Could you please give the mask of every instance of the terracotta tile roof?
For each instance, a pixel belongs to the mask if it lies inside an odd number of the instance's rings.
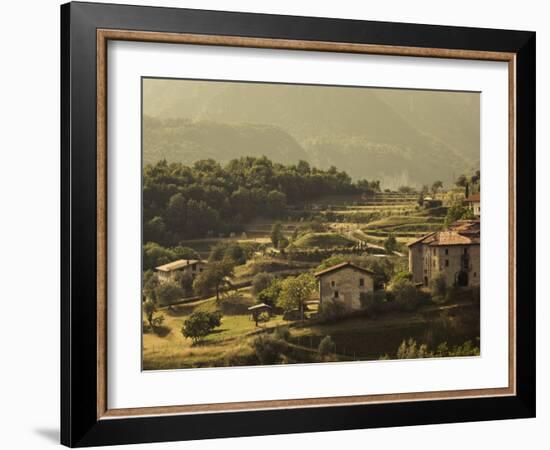
[[[204,261],[194,259],[188,260],[184,259],[180,259],[157,267],[155,269],[159,271],[168,272],[180,269],[188,265],[190,265],[202,262]]]
[[[479,203],[480,201],[480,193],[470,195],[467,199],[466,197],[465,201],[468,202],[472,203],[474,202]]]
[[[468,245],[479,245],[480,241],[480,220],[460,220],[453,223],[447,230],[430,233],[415,241],[408,244],[409,247],[421,243],[425,245],[434,246]]]
[[[374,272],[356,265],[348,261],[349,262],[344,262],[330,267],[326,269],[319,271],[314,274],[316,278],[317,277],[345,268],[350,268],[361,271],[370,275],[374,275]]]

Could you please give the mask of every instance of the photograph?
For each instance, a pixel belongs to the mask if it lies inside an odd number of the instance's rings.
[[[160,370],[437,358],[480,357],[480,200],[480,92],[369,87],[141,77],[142,170],[142,298],[135,301],[142,309],[142,370]]]

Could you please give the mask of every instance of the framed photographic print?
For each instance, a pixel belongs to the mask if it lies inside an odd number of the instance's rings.
[[[529,32],[71,2],[61,7],[62,110],[62,443],[70,447],[531,417],[535,416],[535,177],[535,33]]]

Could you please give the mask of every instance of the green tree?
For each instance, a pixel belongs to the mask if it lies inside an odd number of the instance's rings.
[[[174,254],[176,259],[199,259],[200,257],[197,251],[192,248],[188,247],[181,246],[177,246],[171,249],[171,250]]]
[[[463,205],[462,202],[455,202],[448,208],[444,223],[446,227],[450,226],[454,222],[461,219],[474,219],[475,217],[470,209]]]
[[[142,279],[143,286],[142,293],[145,300],[150,300],[154,302],[158,301],[157,300],[156,295],[156,290],[159,285],[159,281],[156,273],[151,270],[146,270],[143,274],[143,281]]]
[[[272,280],[269,286],[260,291],[257,296],[258,300],[269,305],[273,305],[277,303],[282,287],[282,280],[277,278]]]
[[[440,189],[443,187],[443,182],[439,180],[436,180],[432,185],[432,191],[435,196],[439,190]]]
[[[384,243],[384,247],[385,249],[388,254],[393,254],[393,252],[397,250],[398,246],[396,239],[393,235],[394,234],[390,234],[385,240]]]
[[[407,186],[401,186],[398,188],[398,192],[405,194],[410,194],[415,192],[415,190],[413,187]]]
[[[160,265],[166,264],[176,259],[174,252],[169,249],[162,246],[154,242],[147,242],[143,247],[143,270],[153,269]]]
[[[266,272],[260,272],[253,277],[252,284],[252,292],[256,297],[261,292],[269,287],[273,281],[275,277],[271,274]]]
[[[267,198],[267,211],[270,216],[275,217],[281,217],[284,212],[286,208],[287,202],[285,194],[277,190],[273,190],[268,193]]]
[[[184,321],[181,331],[184,337],[192,339],[194,343],[198,343],[205,337],[212,332],[214,328],[218,327],[221,323],[220,316],[216,313],[210,313],[202,311],[193,312],[190,317]]]
[[[156,306],[154,302],[150,300],[149,300],[143,303],[143,310],[145,314],[148,323],[152,330],[154,327],[154,316],[157,311],[157,310]]]
[[[235,265],[240,265],[246,263],[248,257],[247,252],[243,246],[236,242],[222,242],[215,243],[210,252],[209,259],[210,262],[217,261],[229,260],[233,261]]]
[[[463,174],[459,176],[455,182],[455,185],[459,187],[463,187],[465,192],[465,197],[469,197],[469,181],[467,177]]]
[[[277,248],[279,247],[279,242],[284,236],[282,232],[282,224],[279,222],[277,222],[272,225],[271,232],[271,241],[274,247]]]
[[[317,286],[315,278],[306,272],[296,277],[289,277],[283,280],[280,293],[277,300],[277,305],[286,312],[299,309],[303,318],[304,307],[303,303],[308,300],[315,291]]]
[[[155,296],[159,304],[164,305],[169,305],[181,299],[185,295],[182,289],[175,281],[167,281],[159,283],[155,290]]]
[[[174,279],[175,283],[182,289],[185,295],[191,295],[193,287],[193,278],[192,274],[187,271],[180,271],[175,274]]]
[[[227,278],[231,276],[235,265],[234,261],[225,258],[223,261],[218,261],[210,262],[203,271],[197,275],[193,283],[193,290],[199,295],[208,295],[210,292],[215,291],[217,301],[219,301],[221,288],[228,283]]]
[[[187,209],[188,203],[186,198],[180,193],[178,193],[171,196],[167,206],[165,215],[167,228],[177,233],[185,232],[187,228]]]

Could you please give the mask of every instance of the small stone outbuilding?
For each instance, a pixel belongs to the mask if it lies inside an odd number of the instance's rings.
[[[314,273],[319,282],[319,286],[320,304],[327,300],[342,302],[347,310],[355,310],[361,308],[360,295],[366,293],[373,292],[374,288],[374,272],[351,263],[352,262],[345,262]]]

